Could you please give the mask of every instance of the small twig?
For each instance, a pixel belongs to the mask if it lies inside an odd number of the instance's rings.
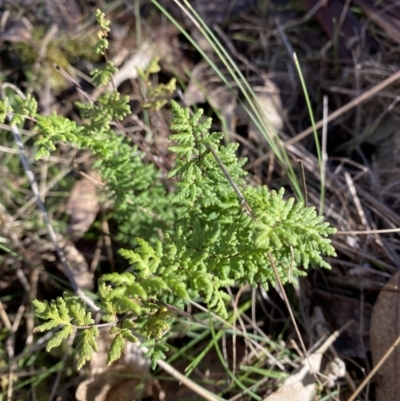
[[[324,124],[328,124],[345,113],[349,111],[360,104],[368,100],[374,96],[379,92],[391,84],[400,79],[400,71],[397,71],[383,81],[377,84],[332,113],[328,115],[326,119],[323,119],[315,123],[315,129],[317,130],[323,127]],[[309,127],[294,137],[283,143],[283,146],[287,148],[299,142],[308,136],[313,133],[314,127]],[[269,151],[267,153],[251,163],[247,168],[253,168],[257,166],[269,158]]]
[[[396,233],[400,232],[400,228],[395,228],[391,229],[383,229],[367,230],[355,231],[357,230],[351,231],[338,231],[332,235],[352,235],[350,234],[357,235],[362,235],[379,234],[392,233]]]
[[[213,28],[215,31],[221,38],[225,43],[227,47],[233,55],[234,56],[244,64],[249,70],[254,72],[258,75],[261,76],[262,74],[260,70],[246,58],[243,54],[236,50],[235,46],[225,33],[218,25],[214,24]]]
[[[175,378],[180,382],[206,400],[213,401],[220,401],[221,399],[210,392],[204,388],[200,386],[187,377],[183,375],[178,371],[166,362],[160,359],[157,363],[160,368],[161,368]]]
[[[397,346],[399,345],[400,341],[400,337],[399,335],[393,344],[392,344],[386,352],[381,359],[374,367],[359,386],[357,389],[350,397],[347,401],[354,401],[358,395],[371,379],[377,372],[388,358],[394,351]]]
[[[236,320],[238,320],[242,329],[243,333],[247,333],[246,327],[240,314],[238,306],[242,293],[250,286],[246,285],[240,288],[235,297],[230,288],[231,287],[227,287],[227,291],[232,301],[231,300],[233,311],[232,324],[236,327]],[[232,335],[232,370],[233,374],[236,374],[237,362],[237,355],[236,350],[237,336],[235,332]],[[255,350],[249,342],[250,347],[255,354]]]
[[[184,317],[193,321],[194,322],[206,327],[209,327],[209,325],[205,323],[201,320],[197,318],[192,314],[178,308],[170,304],[167,304],[157,300],[151,299],[150,301],[155,303],[160,304],[167,308],[170,312],[174,313],[177,315]]]
[[[58,330],[54,329],[46,333],[41,337],[39,338],[37,342],[33,344],[30,348],[26,347],[25,348],[20,354],[12,358],[9,362],[9,364],[14,363],[16,363],[23,358],[29,355],[33,355],[36,352],[46,347],[47,342],[54,334]],[[8,366],[4,367],[6,368],[0,369],[0,374],[1,374],[7,371],[8,367]]]
[[[278,28],[276,28],[272,31],[271,35],[276,35],[278,32],[279,34],[281,30],[286,30],[286,29],[295,27],[295,26],[303,24],[310,20],[319,9],[323,6],[326,1],[327,0],[319,0],[304,16],[298,19],[289,19],[289,21],[283,24]]]
[[[21,137],[17,126],[11,125],[11,130],[18,148],[21,161],[26,174],[30,183],[31,188],[45,223],[50,240],[53,244],[64,269],[73,291],[76,294],[95,312],[99,312],[100,308],[89,298],[84,293],[78,286],[69,266],[64,253],[60,247],[57,240],[56,235],[52,226],[45,207],[40,195],[38,187],[34,177],[34,175],[29,162],[26,156]],[[12,122],[12,115],[8,115],[7,118],[10,123]]]
[[[29,308],[26,318],[26,330],[27,334],[26,337],[25,346],[29,348],[32,345],[34,337],[34,328],[35,324],[34,319],[35,316],[33,308]],[[37,298],[37,289],[39,274],[39,269],[32,269],[30,277],[30,290],[28,294],[29,303],[31,304],[32,300]]]
[[[48,45],[58,31],[58,27],[57,24],[52,24],[50,28],[47,32],[44,37],[41,41],[40,49],[35,49],[37,52],[37,57],[33,66],[32,71],[32,82],[37,82],[39,72],[42,65],[42,62],[46,55],[47,51]],[[28,91],[29,93],[33,93],[34,88],[32,84]],[[47,69],[50,67],[46,67]]]
[[[105,218],[103,210],[102,213],[102,223],[101,223],[103,234],[104,232],[103,240],[106,250],[107,257],[109,264],[110,262],[111,271],[114,272],[116,271],[114,258],[111,239],[110,230],[107,219]]]
[[[314,313],[315,321],[313,325],[314,329],[316,333],[320,339],[320,341],[324,338],[329,337],[328,340],[331,338],[331,335],[336,333],[332,333],[328,330],[326,321],[322,311],[322,307],[314,307]],[[347,369],[346,370],[345,375],[345,379],[352,391],[356,391],[356,386],[354,382]],[[334,358],[340,358],[338,353],[333,345],[333,341],[329,349],[332,354]],[[352,320],[339,330],[341,334],[350,324],[355,322]]]
[[[370,224],[368,223],[366,215],[364,211],[362,203],[357,193],[357,191],[353,180],[348,172],[345,172],[344,174],[347,186],[349,190],[350,197],[351,197],[358,213],[360,218],[360,220],[363,226],[367,228],[368,231],[370,231]]]
[[[15,334],[17,331],[21,321],[23,314],[25,310],[25,307],[22,303],[19,308],[16,316],[12,325],[9,336],[6,341],[6,347],[8,355],[11,361],[15,354],[14,350],[15,346]],[[10,362],[9,365],[8,389],[7,394],[7,401],[12,401],[13,386],[14,380],[13,373],[17,366],[16,362]]]
[[[62,68],[58,65],[55,63],[53,63],[53,67],[57,69],[66,79],[72,83],[75,87],[85,98],[91,102],[95,103],[95,101],[82,87],[75,79]]]
[[[307,208],[308,200],[307,187],[305,175],[304,164],[302,159],[297,159],[300,169],[300,176],[302,188],[304,199],[304,206],[306,206]]]
[[[285,372],[286,370],[282,363],[274,356],[270,353],[266,347],[264,347],[252,338],[248,336],[246,332],[243,332],[233,325],[231,323],[227,322],[220,317],[203,306],[191,300],[190,303],[200,310],[206,313],[210,313],[212,317],[219,321],[224,325],[229,327],[232,332],[243,337],[247,341],[250,343],[262,353],[271,361],[283,371]],[[246,319],[246,314],[242,316]]]
[[[400,79],[400,71],[397,71],[387,78],[371,88],[367,90],[363,93],[340,108],[332,113],[327,117],[325,121],[323,120],[318,121],[315,125],[315,129],[320,129],[325,123],[329,123],[353,108],[357,106],[371,98],[375,95],[380,91],[389,85]],[[300,141],[309,135],[313,132],[313,127],[309,127],[309,128],[300,133],[295,137],[287,141],[284,145],[292,145]]]
[[[57,184],[59,183],[61,179],[71,172],[71,168],[70,167],[66,167],[58,172],[47,184],[44,192],[42,193],[45,195]],[[16,220],[27,212],[30,207],[36,203],[36,199],[35,196],[33,196],[23,204],[16,212],[12,217],[12,221]],[[74,154],[73,157],[66,161],[70,163],[75,156]]]
[[[273,270],[276,277],[277,282],[286,305],[295,330],[299,340],[301,347],[306,359],[309,363],[310,371],[313,375],[317,383],[319,383],[319,380],[317,376],[315,371],[313,370],[311,362],[309,360],[307,351],[299,330],[298,326],[293,313],[288,299],[281,280],[275,265],[275,263],[270,252],[268,252],[268,257],[270,261]]]
[[[0,317],[3,323],[5,328],[9,331],[13,330],[12,329],[12,326],[7,314],[5,310],[2,302],[0,300]]]
[[[325,188],[326,176],[326,167],[328,159],[327,150],[327,143],[328,125],[327,121],[328,113],[328,97],[324,94],[323,101],[323,118],[322,137],[321,156],[322,160],[321,173],[321,188]],[[320,215],[322,215],[323,208],[324,206],[322,202],[320,205]]]
[[[72,326],[77,330],[83,330],[90,329],[94,327],[98,328],[111,327],[115,326],[122,322],[122,319],[115,322],[103,323],[99,323],[87,325],[79,326]]]
[[[51,393],[49,397],[48,401],[53,401],[54,398],[61,379],[61,376],[63,372],[63,369],[59,369],[55,378]],[[76,331],[74,331],[74,333],[70,336],[69,336],[67,344],[67,349],[71,349],[76,335]],[[64,364],[69,354],[69,352],[64,352],[61,362]]]

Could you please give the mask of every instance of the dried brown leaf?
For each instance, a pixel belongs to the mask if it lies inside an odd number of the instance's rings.
[[[74,243],[64,238],[61,234],[57,234],[57,238],[59,246],[63,250],[65,258],[68,264],[70,271],[76,282],[79,288],[89,290],[93,289],[94,279],[93,281],[94,273],[90,271],[89,266],[86,260],[80,251],[75,247]],[[64,271],[64,267],[60,264],[59,266],[62,271]]]
[[[100,181],[93,171],[89,173],[89,177],[84,177],[75,183],[71,192],[67,205],[67,212],[70,216],[70,219],[67,233],[74,239],[81,237],[89,228],[94,221],[100,208],[100,205],[96,189],[96,181]]]
[[[374,306],[372,315],[370,333],[373,364],[376,365],[384,355],[388,349],[396,340],[400,334],[400,271],[392,276],[382,289]],[[397,347],[378,371],[376,378],[376,401],[385,401],[389,400],[393,401],[400,400],[400,382],[398,378],[400,373],[398,367],[400,363],[400,348]]]

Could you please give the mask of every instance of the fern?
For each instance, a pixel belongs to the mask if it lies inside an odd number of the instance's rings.
[[[306,208],[300,203],[295,204],[294,199],[285,200],[283,189],[278,192],[270,191],[264,186],[257,187],[247,186],[245,180],[244,161],[236,159],[236,145],[221,146],[221,134],[209,133],[211,119],[201,120],[201,110],[192,115],[173,101],[174,118],[172,128],[180,131],[170,136],[177,143],[169,149],[177,155],[176,166],[169,175],[177,180],[172,202],[177,211],[172,228],[165,233],[163,241],[154,242],[137,237],[135,249],[121,249],[120,253],[132,266],[131,271],[103,275],[100,280],[98,293],[99,299],[98,304],[104,312],[102,320],[116,324],[110,331],[116,335],[111,346],[108,362],[114,361],[122,352],[124,340],[137,341],[137,335],[152,342],[153,348],[148,351],[153,363],[164,354],[163,340],[174,319],[165,304],[182,307],[187,300],[202,298],[209,308],[223,317],[227,316],[226,303],[230,299],[223,287],[239,283],[262,284],[267,288],[268,284],[276,280],[271,267],[269,253],[276,262],[280,278],[284,284],[289,278],[288,265],[294,277],[304,275],[306,267],[313,266],[329,267],[321,255],[336,255],[327,236],[335,231],[318,216],[314,208]],[[64,308],[60,299],[57,315],[54,303],[48,308],[54,312],[45,314],[41,305],[37,305],[37,317],[49,319],[48,325],[38,326],[40,330],[74,324],[78,326],[91,325],[91,319],[81,303],[76,301],[75,307],[69,300],[69,309]],[[241,201],[227,178],[227,174],[236,184],[252,211],[252,216],[243,212]],[[92,343],[86,345],[80,362],[87,360],[94,349]],[[53,341],[57,343],[68,334],[65,330]],[[109,184],[118,176],[109,175]],[[83,342],[94,339],[81,336]],[[97,153],[96,147],[91,145],[92,152]],[[220,168],[223,163],[224,171]]]
[[[158,73],[161,69],[159,65],[159,58],[155,57],[151,62],[147,68],[143,71],[140,70],[138,71],[143,83],[146,94],[147,101],[143,102],[142,107],[145,109],[149,109],[155,111],[157,111],[167,104],[169,97],[175,92],[176,88],[176,78],[171,78],[167,84],[159,84],[155,86],[151,84],[150,75],[153,74]]]
[[[37,106],[33,98],[18,99],[14,108],[6,100],[0,103],[0,116],[3,121],[7,115],[13,114],[12,123],[21,123],[28,117],[34,120],[37,134],[38,158],[51,153],[59,142],[68,142],[78,148],[89,150],[97,160],[95,166],[107,184],[109,198],[114,201],[115,217],[122,232],[118,239],[127,245],[119,253],[131,264],[127,272],[102,275],[99,282],[97,303],[102,311],[101,319],[111,326],[110,333],[114,335],[108,357],[108,364],[120,358],[126,340],[136,342],[140,336],[154,367],[157,360],[165,357],[166,348],[165,341],[175,319],[167,305],[182,308],[189,299],[201,299],[209,308],[223,317],[227,316],[226,303],[230,299],[224,288],[235,284],[268,285],[275,282],[270,255],[276,263],[280,279],[285,284],[289,279],[289,266],[293,277],[304,275],[308,266],[330,267],[322,258],[326,255],[334,256],[335,252],[328,238],[335,230],[322,220],[314,209],[284,198],[284,190],[270,191],[264,186],[253,187],[246,184],[245,160],[236,157],[237,144],[221,145],[222,133],[210,132],[212,120],[203,118],[201,109],[194,114],[172,101],[171,145],[169,150],[175,157],[175,165],[167,176],[176,189],[172,195],[168,192],[159,172],[127,137],[114,133],[114,127],[130,113],[128,98],[115,91],[107,91],[96,101],[76,104],[85,122],[80,124],[58,115],[44,116],[37,114]],[[78,369],[97,351],[96,338],[99,333],[91,313],[83,303],[75,297],[67,294],[50,302],[34,301],[37,317],[46,321],[35,329],[40,332],[59,328],[47,345],[48,349],[57,346],[74,332],[78,333]],[[103,85],[109,82],[116,68],[107,62],[105,67],[95,70],[92,74],[94,84]],[[101,12],[96,14],[101,29],[96,51],[105,54],[109,25]],[[160,87],[149,93],[157,97],[170,95],[174,88],[172,84],[168,87]],[[146,79],[157,68],[155,64],[141,75]]]
[[[41,302],[37,300],[33,300],[36,316],[47,322],[35,328],[35,332],[41,332],[50,330],[61,326],[61,329],[52,336],[47,344],[46,349],[48,351],[55,347],[59,346],[63,340],[67,338],[78,328],[84,328],[78,337],[77,353],[78,357],[77,367],[79,369],[88,361],[92,358],[94,352],[98,350],[96,339],[99,334],[98,328],[94,326],[94,321],[90,313],[86,309],[84,304],[79,300],[71,297],[65,293],[64,297],[58,297],[56,301],[52,300],[49,304],[47,301]]]

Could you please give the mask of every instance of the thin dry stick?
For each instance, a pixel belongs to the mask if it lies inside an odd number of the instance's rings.
[[[317,334],[321,339],[329,335],[329,331],[326,325],[326,323],[325,319],[323,315],[322,309],[318,307],[315,311],[315,312],[319,312],[322,316],[322,320],[318,319],[320,323],[315,325],[315,330]],[[345,375],[345,379],[352,391],[356,391],[356,386],[354,382],[347,369],[346,370]],[[334,358],[339,358],[339,356],[335,348],[332,343],[330,348],[330,352],[332,353]]]
[[[281,280],[280,279],[278,272],[276,268],[275,263],[270,252],[268,252],[268,256],[279,286],[282,295],[289,312],[289,314],[293,324],[305,357],[309,363],[310,371],[313,375],[317,383],[319,383],[319,380],[317,376],[312,367],[312,365],[308,358],[308,354],[304,343],[299,330],[288,299]]]
[[[261,75],[261,73],[259,69],[249,60],[239,52],[236,49],[233,43],[218,25],[214,24],[213,28],[215,31],[221,38],[225,43],[227,47],[234,57],[235,57],[239,60],[251,71],[255,72],[256,74]]]
[[[36,343],[33,344],[30,348],[26,347],[24,349],[20,354],[12,358],[9,362],[9,364],[13,363],[17,363],[20,360],[28,355],[32,355],[36,352],[46,347],[47,343],[48,340],[54,335],[57,330],[58,329],[52,329],[52,330],[48,332],[41,337],[39,339]],[[8,365],[4,368],[0,369],[0,375],[8,370]]]
[[[308,202],[308,198],[306,180],[305,175],[304,164],[302,159],[297,159],[300,169],[301,185],[303,193],[304,199],[304,206],[306,206],[307,208]]]
[[[292,28],[298,25],[304,24],[305,23],[312,18],[317,11],[326,3],[326,0],[319,0],[304,17],[297,19],[288,21],[272,31],[272,35],[277,35],[275,34],[279,33],[279,27],[281,30],[285,30],[288,28]]]
[[[29,308],[26,318],[26,332],[27,332],[25,344],[26,347],[30,348],[33,343],[34,337],[34,333],[33,333],[35,325],[34,319],[35,317],[33,308]],[[39,269],[32,269],[30,276],[30,290],[27,296],[30,304],[32,300],[37,298],[37,290],[39,274]],[[32,365],[32,370],[34,370]]]
[[[335,111],[327,117],[326,122],[329,123],[339,117],[343,114],[355,107],[364,102],[386,87],[400,78],[400,71],[397,71],[389,77],[384,80],[370,89],[369,89],[349,102],[339,109]],[[285,145],[292,145],[300,141],[305,138],[313,132],[313,127],[310,127],[305,130],[293,138],[287,141]],[[323,126],[325,122],[324,120],[320,120],[315,124],[315,128],[319,129]]]
[[[19,308],[16,316],[11,328],[9,337],[6,341],[6,347],[8,355],[10,360],[14,357],[15,343],[15,334],[17,331],[19,326],[25,310],[25,306],[22,304]],[[17,366],[17,364],[12,361],[9,365],[8,387],[7,396],[7,401],[11,401],[13,399],[12,394],[13,393],[14,375],[13,373]]]
[[[328,116],[326,120],[326,124],[334,120],[343,114],[348,111],[372,97],[377,93],[386,87],[400,78],[400,71],[397,71],[389,77],[363,93],[351,101]],[[286,142],[285,145],[291,145],[296,143],[300,141],[309,135],[313,132],[313,127],[309,127],[295,137]],[[321,120],[316,123],[316,129],[320,129],[324,125],[325,121]]]
[[[40,196],[38,187],[36,182],[29,162],[26,156],[21,137],[18,128],[14,125],[11,127],[14,138],[18,148],[21,161],[26,174],[30,183],[31,188],[43,217],[50,240],[53,244],[59,257],[74,293],[78,295],[94,312],[99,312],[100,308],[88,297],[84,293],[78,286],[69,266],[64,253],[58,243],[54,230],[52,226],[43,202]],[[12,120],[13,116],[9,114],[7,117],[10,123]]]
[[[56,395],[57,390],[60,383],[62,372],[63,374],[63,369],[59,369],[52,388],[48,401],[53,401],[53,400]],[[76,330],[68,339],[67,346],[68,348],[72,348],[73,342],[75,338],[76,334]],[[62,359],[62,363],[65,364],[66,361],[69,354],[68,352],[65,352]]]
[[[355,234],[360,235],[360,234],[364,235],[375,234],[394,233],[400,232],[400,228],[395,228],[391,229],[380,229],[374,230],[354,231],[338,231],[334,234],[332,235],[344,235]]]
[[[249,387],[248,386],[247,391],[251,391],[255,390],[256,391],[260,389],[263,385],[264,384],[271,380],[272,379],[268,376],[267,376],[262,379],[258,381]],[[245,391],[241,391],[243,392],[240,392],[236,395],[235,396],[230,398],[229,401],[235,401],[244,399],[248,399],[248,397],[246,397],[246,395]]]
[[[0,302],[0,317],[2,321],[4,326],[5,326],[8,331],[11,331],[12,327],[12,326],[7,314],[1,301]]]
[[[164,361],[160,360],[157,363],[159,367],[174,377],[200,396],[206,400],[213,401],[220,401],[221,399],[202,387],[197,384],[190,379],[186,377],[170,365]]]
[[[400,342],[400,336],[398,336],[394,343],[393,343],[381,359],[366,377],[356,390],[350,397],[347,401],[354,401],[358,395],[380,368],[388,358],[393,352]]]
[[[263,338],[263,340],[260,344],[265,344],[266,343],[273,347],[275,351],[279,351],[282,349],[281,348],[273,343],[273,341],[268,338],[263,330],[257,324],[254,319],[250,317],[245,314],[243,314],[243,320],[247,321],[247,322],[254,330],[254,334],[255,336],[257,332],[259,334],[258,335]],[[253,351],[246,356],[244,360],[245,362],[250,361],[250,358],[254,356],[258,358],[258,356],[260,353],[255,350],[256,352]],[[269,368],[273,367],[275,362],[273,360],[269,360]],[[279,366],[283,372],[287,372],[287,370],[282,364],[282,368],[281,366]]]
[[[325,187],[326,177],[326,165],[328,160],[327,149],[327,139],[328,125],[327,121],[328,113],[328,97],[324,94],[323,101],[323,118],[322,139],[321,154],[322,158],[321,175],[321,188]],[[324,205],[320,203],[320,215],[322,215]]]
[[[19,251],[22,256],[26,257],[25,250],[18,237],[13,230],[11,224],[12,219],[11,218],[6,211],[4,206],[0,201],[0,212],[2,223],[2,232],[6,234],[11,240],[13,247]],[[27,293],[29,293],[31,289],[30,285],[21,267],[20,260],[16,259],[14,263],[15,267],[16,274],[22,285]]]
[[[46,188],[43,194],[47,196],[47,193],[56,185],[68,174],[72,171],[70,167],[66,167],[61,170],[47,183]],[[33,196],[20,207],[12,217],[13,222],[25,214],[31,206],[35,204],[36,200],[35,196]],[[65,161],[69,164],[72,164],[72,160],[75,159],[76,163],[80,162],[76,159],[76,154],[74,154]],[[49,158],[46,159],[49,160]]]
[[[341,328],[332,333],[324,342],[315,352],[316,353],[325,353],[333,344],[342,333],[355,322],[353,320],[349,320],[348,322],[344,324]]]
[[[374,95],[388,86],[399,79],[400,79],[400,71],[397,71],[389,77],[363,93],[348,103],[331,114],[325,119],[318,121],[315,125],[315,129],[320,129],[325,124],[327,124],[339,117],[343,114],[374,96]],[[283,143],[283,146],[287,147],[301,141],[303,139],[313,133],[313,127],[309,127],[291,139]],[[247,168],[255,167],[269,158],[269,152],[268,152],[250,164]]]
[[[243,333],[247,332],[242,318],[239,312],[238,307],[241,295],[246,290],[249,285],[244,285],[246,286],[241,287],[235,297],[234,297],[230,287],[227,287],[228,294],[230,295],[232,302],[233,311],[234,313],[232,323],[236,327],[236,320],[238,320],[242,329]],[[232,371],[234,375],[236,374],[237,354],[236,352],[237,336],[235,331],[232,335]],[[255,352],[255,349],[250,342],[248,347],[252,348],[252,351]]]
[[[352,199],[358,213],[361,222],[363,226],[367,228],[368,231],[370,229],[370,225],[368,223],[362,204],[358,195],[353,181],[349,173],[345,172],[344,176],[345,176],[346,183],[349,190],[349,193]]]
[[[263,354],[265,354],[270,361],[277,366],[285,373],[286,370],[282,363],[274,356],[264,347],[250,337],[245,332],[241,332],[238,328],[227,322],[217,315],[211,311],[211,316],[218,320],[223,324],[227,326],[235,333],[243,337],[245,340],[254,345],[254,347],[259,349]],[[204,311],[202,312],[210,313],[210,311],[201,305],[193,301],[189,302],[198,308],[198,309]]]
[[[349,10],[350,2],[352,0],[346,0],[346,3],[343,8],[341,14],[339,21],[336,28],[337,32],[340,32],[342,28],[344,22],[346,18],[348,10]]]
[[[42,62],[46,55],[48,47],[48,45],[53,38],[59,30],[57,24],[52,24],[50,28],[45,35],[41,42],[40,48],[38,50],[36,59],[32,69],[32,82],[37,81],[40,70],[43,66]],[[33,84],[28,89],[28,93],[32,93],[34,89]],[[46,112],[50,112],[47,109]]]

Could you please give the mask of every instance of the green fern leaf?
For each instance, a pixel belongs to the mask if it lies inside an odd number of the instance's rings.
[[[114,301],[115,308],[117,312],[121,314],[124,313],[128,313],[130,312],[135,314],[136,315],[140,316],[141,314],[141,308],[140,304],[136,301],[126,296],[123,296],[116,298],[112,301]]]
[[[121,330],[121,335],[127,340],[131,342],[136,343],[139,341],[138,338],[133,335],[131,330],[126,328]]]
[[[68,309],[64,300],[59,296],[56,301],[52,300],[49,305],[48,301],[41,302],[37,300],[33,300],[33,303],[36,307],[35,314],[42,319],[49,321],[37,327],[35,331],[42,331],[49,330],[58,326],[59,325],[70,325],[71,318],[69,316]]]
[[[96,86],[100,87],[101,86],[107,85],[110,81],[113,75],[113,74],[117,72],[117,69],[111,61],[107,61],[104,67],[102,67],[98,68],[94,70],[89,74],[92,76],[92,83]],[[101,46],[104,50],[104,45],[106,44],[106,40],[101,40],[99,43],[99,49]]]
[[[40,318],[44,319],[48,318],[47,317],[48,304],[47,301],[42,302],[36,299],[33,299],[32,302],[35,308],[35,315]]]
[[[114,338],[111,343],[109,353],[108,351],[107,364],[108,366],[112,364],[115,361],[120,358],[124,350],[125,346],[125,342],[124,338],[122,334],[117,334]]]
[[[90,327],[92,328],[82,330],[77,347],[77,353],[78,357],[77,366],[78,370],[81,369],[86,362],[92,359],[94,352],[98,352],[98,347],[96,339],[99,335],[99,331],[98,331],[97,327]]]
[[[150,342],[142,344],[142,348],[143,347],[151,346],[145,354],[145,356],[151,360],[151,369],[155,369],[159,360],[165,360],[166,358],[165,352],[168,351],[168,347],[158,342],[152,345],[152,344],[153,343]]]
[[[79,326],[85,326],[94,324],[94,321],[90,313],[91,312],[87,312],[85,307],[80,300],[74,299],[72,299],[68,301],[68,309],[70,314],[74,319],[74,324],[78,325]]]
[[[3,123],[8,115],[10,114],[10,115],[14,112],[13,108],[9,105],[8,100],[9,99],[4,99],[6,100],[0,100],[0,122]]]
[[[52,336],[49,341],[46,347],[46,350],[49,351],[53,348],[58,347],[64,339],[68,338],[73,332],[73,327],[71,326],[66,325],[59,331]]]
[[[33,330],[36,332],[42,332],[51,330],[57,327],[61,324],[59,321],[55,320],[49,320],[49,321],[38,326]]]

